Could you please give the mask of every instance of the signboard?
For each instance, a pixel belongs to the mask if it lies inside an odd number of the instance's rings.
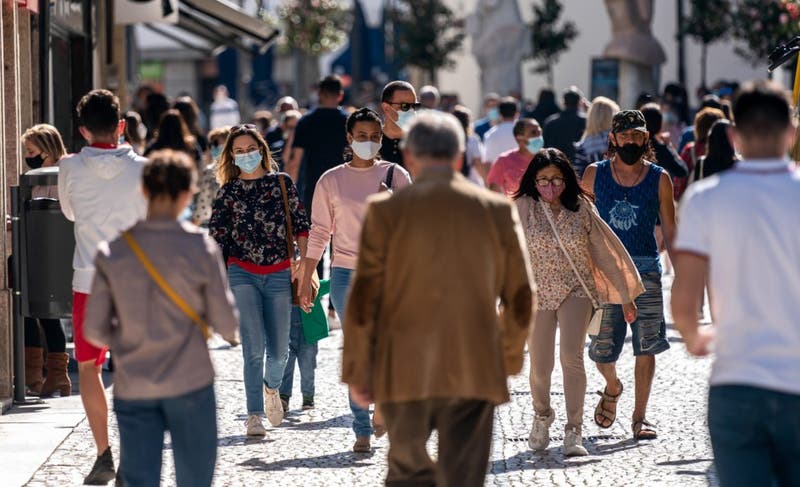
[[[120,25],[124,25],[142,23],[165,23],[176,24],[178,21],[178,0],[114,0],[114,6],[115,24]]]
[[[618,59],[602,58],[593,58],[591,69],[591,95],[592,99],[598,96],[604,96],[614,100],[619,100],[619,75],[620,68]]]

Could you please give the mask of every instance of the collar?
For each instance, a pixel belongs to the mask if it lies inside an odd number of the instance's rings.
[[[733,169],[738,172],[754,174],[763,174],[786,173],[791,172],[795,170],[795,166],[793,162],[787,159],[752,159],[750,160],[743,160],[736,163]]]
[[[456,177],[455,171],[449,166],[442,166],[440,167],[435,166],[431,167],[428,167],[422,170],[419,175],[415,180],[416,182],[427,181],[438,181],[451,180]]]
[[[118,144],[102,143],[92,143],[94,144],[90,144],[90,147],[102,149],[116,149],[118,146]]]

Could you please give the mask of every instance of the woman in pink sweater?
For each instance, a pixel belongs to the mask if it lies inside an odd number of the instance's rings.
[[[351,160],[324,173],[316,185],[311,210],[311,230],[309,236],[307,253],[302,266],[304,282],[301,286],[301,301],[311,304],[308,292],[312,275],[325,250],[333,237],[333,251],[331,269],[330,295],[337,312],[342,319],[345,315],[345,302],[352,275],[356,266],[360,234],[369,196],[384,190],[397,190],[411,184],[410,175],[400,166],[379,159],[382,136],[382,123],[377,113],[368,108],[362,108],[350,115],[346,122],[347,138],[352,154]],[[373,429],[370,424],[369,411],[360,408],[350,401],[351,409],[354,415],[353,428],[357,438],[354,448],[355,452],[369,452]]]

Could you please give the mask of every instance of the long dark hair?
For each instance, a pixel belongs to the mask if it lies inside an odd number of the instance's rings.
[[[194,137],[199,138],[203,135],[198,123],[199,108],[192,98],[188,96],[184,96],[177,98],[173,105],[173,108],[179,111],[189,131]]]
[[[654,147],[652,142],[653,134],[649,134],[652,135],[646,139],[644,143],[645,147],[645,151],[643,157],[645,160],[652,161],[656,161],[656,156]],[[617,147],[615,141],[615,136],[612,131],[609,135],[608,147],[604,157],[610,160],[615,156]]]
[[[161,117],[156,134],[156,138],[152,144],[150,150],[167,149],[182,151],[193,155],[195,140],[189,131],[179,111],[175,109],[168,109]]]
[[[568,159],[562,151],[552,148],[544,148],[535,154],[521,180],[519,190],[513,196],[514,200],[527,196],[539,202],[540,196],[536,183],[536,178],[539,172],[549,166],[554,166],[561,171],[565,185],[560,200],[563,206],[571,211],[576,212],[580,206],[580,200],[582,196],[591,199],[591,195],[580,186],[577,176]]]

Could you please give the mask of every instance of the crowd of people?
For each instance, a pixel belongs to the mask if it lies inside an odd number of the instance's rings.
[[[342,381],[348,385],[356,452],[371,452],[371,437],[389,436],[387,485],[483,485],[489,457],[494,407],[508,401],[507,377],[520,372],[527,345],[534,416],[527,443],[534,452],[548,449],[556,415],[550,401],[557,332],[566,406],[562,453],[567,456],[588,456],[582,434],[586,390],[585,349],[603,378],[591,418],[599,428],[610,428],[618,418],[617,404],[625,389],[616,368],[630,329],[634,366],[634,410],[626,412],[634,440],[652,440],[660,434],[647,409],[656,374],[656,356],[670,350],[664,313],[661,262],[675,263],[672,305],[676,323],[691,354],[716,353],[709,407],[709,426],[721,485],[790,484],[798,478],[796,409],[800,404],[800,331],[795,322],[798,281],[790,269],[800,263],[800,234],[793,222],[800,207],[800,173],[786,155],[795,136],[788,101],[780,86],[758,81],[729,94],[705,96],[690,128],[681,124],[675,90],[641,98],[639,106],[622,108],[605,96],[589,101],[576,86],[566,89],[560,108],[552,91],[544,89],[535,108],[509,96],[486,95],[483,118],[476,120],[465,106],[442,107],[437,89],[394,80],[383,88],[378,109],[341,106],[345,95],[341,80],[332,74],[318,83],[318,106],[303,113],[292,97],[278,99],[274,112],[256,111],[251,123],[241,123],[238,106],[221,86],[211,107],[208,133],[201,128],[202,112],[189,96],[171,100],[153,91],[139,91],[132,110],[124,113],[112,92],[96,89],[82,98],[76,110],[86,148],[69,156],[56,129],[39,124],[23,134],[27,166],[59,166],[58,188],[37,188],[34,197],[58,199],[65,217],[75,222],[73,329],[81,395],[98,453],[86,484],[158,485],[164,432],[170,431],[178,485],[211,485],[217,444],[214,373],[206,342],[213,332],[243,351],[243,434],[260,438],[281,425],[290,406],[296,362],[301,378],[302,409],[315,408],[316,347],[338,315],[343,324]],[[71,394],[65,336],[58,322],[26,320],[26,382],[31,395]],[[115,364],[113,403],[120,434],[120,467],[116,470],[108,438],[108,409],[100,370],[110,348]],[[715,326],[698,326],[707,285]],[[439,433],[437,462],[430,460],[424,447],[432,429]]]

